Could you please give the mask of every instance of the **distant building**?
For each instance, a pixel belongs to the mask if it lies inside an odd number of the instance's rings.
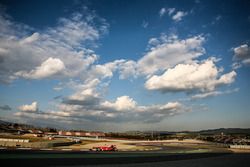
[[[58,132],[44,132],[45,135],[49,135],[53,136],[54,135],[58,135]]]
[[[29,129],[31,130],[28,130],[29,134],[34,136],[35,137],[43,137],[44,136],[44,132],[40,130],[33,129]]]
[[[44,132],[40,130],[32,129],[28,130],[30,132],[28,133],[40,134],[44,134]]]
[[[59,131],[58,134],[64,136],[72,136],[87,137],[104,137],[105,135],[105,133],[101,132],[82,132],[66,131]]]

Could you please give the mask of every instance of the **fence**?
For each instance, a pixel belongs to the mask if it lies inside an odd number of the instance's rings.
[[[250,149],[250,145],[230,145],[230,148],[241,149]]]
[[[23,143],[27,143],[30,141],[27,139],[12,139],[0,138],[0,141],[9,142],[18,142]]]

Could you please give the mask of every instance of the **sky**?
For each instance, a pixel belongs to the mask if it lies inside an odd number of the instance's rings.
[[[17,0],[0,0],[0,119],[2,120],[63,129],[74,129],[106,131],[152,130],[173,131],[210,129],[219,128],[250,128],[250,90],[250,1],[246,0],[178,0],[76,0],[72,1],[62,0],[47,1]]]

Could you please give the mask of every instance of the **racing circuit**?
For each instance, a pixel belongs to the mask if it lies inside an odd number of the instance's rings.
[[[180,142],[172,143],[160,142],[154,141],[156,142],[129,142],[128,145],[135,145],[139,147],[143,146],[146,148],[150,147],[155,149],[128,151],[121,150],[117,151],[96,151],[69,149],[64,148],[50,149],[17,149],[9,148],[0,150],[0,156],[1,162],[10,166],[18,164],[22,164],[22,166],[87,166],[85,165],[94,166],[164,166],[194,166],[194,164],[201,166],[235,166],[239,163],[243,166],[248,166],[250,159],[250,154],[235,154],[232,150],[220,146],[212,145],[205,143],[186,143]],[[102,143],[98,145],[104,144]]]
[[[250,154],[219,153],[177,153],[143,152],[94,152],[72,151],[52,151],[20,150],[16,151],[10,150],[1,151],[0,157],[3,164],[8,164],[8,166],[13,166],[17,164],[22,164],[22,166],[84,166],[88,165],[93,166],[156,166],[162,165],[161,166],[193,166],[196,164],[196,166],[223,166],[225,165],[229,167],[232,166],[238,166],[240,162],[241,166],[248,166],[250,159]]]

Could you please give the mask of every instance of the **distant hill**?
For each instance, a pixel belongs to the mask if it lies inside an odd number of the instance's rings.
[[[222,134],[220,133],[229,134],[246,134],[250,135],[250,128],[221,128],[217,129],[212,129],[197,131],[175,131],[177,132],[171,131],[134,131],[120,132],[121,134],[125,134],[133,136],[137,136],[154,135],[172,135],[180,133],[189,134],[196,134],[207,135]],[[31,125],[17,123],[13,123],[1,120],[0,121],[0,131],[5,131],[12,130],[10,131],[16,130],[19,128],[26,130],[29,129],[37,129],[45,131],[57,130],[56,129],[50,128],[44,128],[38,127]]]
[[[144,131],[142,132],[138,131],[134,131],[134,135],[135,134],[143,134],[164,135],[169,135],[182,134],[186,134],[193,135],[191,134],[198,135],[196,134],[207,135],[212,135],[224,133],[225,134],[246,134],[250,135],[250,128],[219,128],[217,129],[212,129],[197,131]],[[133,132],[129,131],[124,133],[133,134]]]
[[[250,134],[250,128],[242,129],[244,128],[221,128],[219,129],[212,129],[199,131],[200,134],[222,134],[220,133],[229,134]]]
[[[13,132],[17,132],[21,130],[22,131],[26,131],[32,129],[40,130],[45,131],[52,132],[56,131],[56,129],[47,127],[45,128],[35,126],[26,124],[16,123],[4,121],[0,120],[0,132],[8,132],[12,133]]]
[[[0,120],[0,125],[7,125],[12,123]]]

